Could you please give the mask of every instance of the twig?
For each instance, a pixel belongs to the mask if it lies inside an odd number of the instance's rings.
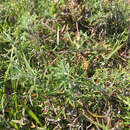
[[[96,123],[90,118],[86,115],[84,110],[82,108],[82,115],[88,119],[91,123],[95,125],[98,130],[100,130]]]
[[[84,53],[91,54],[95,54],[96,50],[87,49],[84,49],[80,50],[74,50],[60,51],[44,51],[45,54],[55,53],[55,54],[68,53],[75,53],[73,52],[78,53]]]
[[[98,130],[100,130],[96,123],[97,122],[95,122],[85,114],[85,110],[83,109],[82,108],[81,113],[82,115],[88,119],[91,123],[95,125]],[[82,102],[80,100],[76,101],[83,107],[84,106]]]
[[[42,22],[42,24],[48,28],[48,29],[54,33],[56,33],[56,31],[46,23]]]

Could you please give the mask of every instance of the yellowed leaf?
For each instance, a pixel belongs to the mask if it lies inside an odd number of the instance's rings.
[[[88,70],[89,66],[89,62],[87,60],[83,60],[82,63],[82,67],[86,70],[84,71]]]
[[[74,39],[73,43],[75,44],[77,49],[79,49],[79,46],[76,39]]]

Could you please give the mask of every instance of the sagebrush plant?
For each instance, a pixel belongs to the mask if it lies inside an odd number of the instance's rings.
[[[129,74],[130,70],[129,65],[129,50],[128,37],[129,15],[129,6],[124,2],[120,0],[111,1],[103,0],[75,1],[77,0],[37,0],[12,0],[10,1],[0,0],[0,82],[0,129],[9,129],[13,128],[18,129],[98,129],[108,130],[117,128],[122,129],[129,129],[130,103],[129,90]]]

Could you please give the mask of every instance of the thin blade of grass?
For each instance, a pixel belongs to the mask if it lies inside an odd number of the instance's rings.
[[[17,130],[19,129],[19,128],[16,123],[15,123],[12,121],[10,121],[9,124]]]
[[[57,35],[57,45],[59,45],[59,28],[58,26]]]
[[[23,54],[23,58],[25,62],[26,68],[27,66],[27,71],[33,75],[35,74],[33,70],[30,66],[30,65],[27,60],[24,54],[25,53],[21,53]]]
[[[31,116],[41,127],[42,125],[42,124],[39,120],[35,113],[30,109],[27,107],[26,109],[30,117]]]
[[[121,45],[116,47],[116,49],[111,52],[107,58],[108,61],[117,51],[118,53],[118,50],[122,48],[123,44],[121,44]]]

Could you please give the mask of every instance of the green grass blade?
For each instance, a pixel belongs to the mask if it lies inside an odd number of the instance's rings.
[[[42,123],[41,123],[36,115],[31,109],[27,108],[26,109],[27,111],[30,117],[32,117],[41,127],[42,125]]]
[[[121,44],[121,45],[116,47],[116,49],[115,49],[111,52],[107,58],[108,61],[121,47],[122,49],[123,44]]]
[[[35,74],[33,70],[30,66],[30,65],[27,60],[24,54],[25,53],[21,53],[23,54],[23,59],[24,59],[27,70],[27,71],[33,75]]]
[[[11,121],[8,123],[17,130],[19,130],[19,128],[16,123],[15,123]]]

